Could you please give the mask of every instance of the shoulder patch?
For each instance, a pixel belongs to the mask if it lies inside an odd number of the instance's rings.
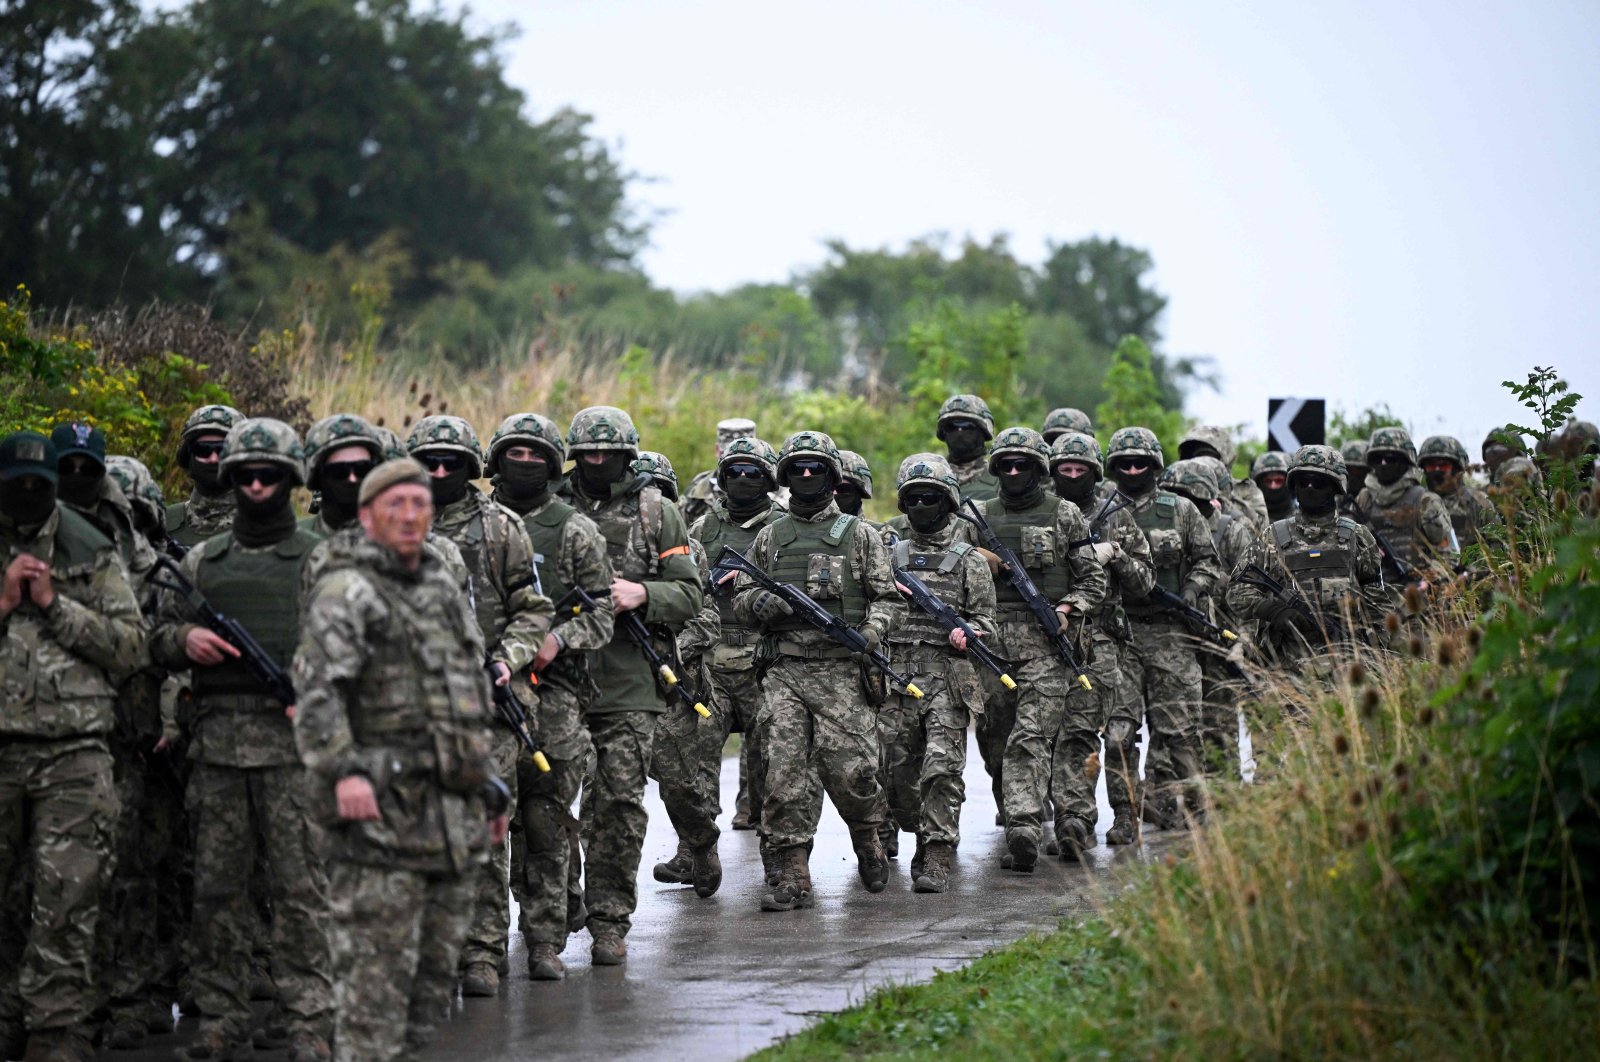
[[[848,514],[842,514],[832,525],[825,537],[829,544],[836,546],[842,542],[852,526],[857,522],[858,517]]]

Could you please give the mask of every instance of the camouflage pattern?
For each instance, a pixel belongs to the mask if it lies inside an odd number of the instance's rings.
[[[823,460],[829,464],[836,478],[843,479],[843,469],[839,450],[829,435],[817,431],[800,431],[789,436],[780,451],[776,471],[779,480],[785,477],[789,463],[802,458],[813,458]]]
[[[872,471],[869,463],[857,452],[841,449],[839,453],[843,482],[852,483],[860,487],[865,498],[872,498]]]
[[[567,435],[568,451],[624,451],[636,459],[641,451],[639,435],[629,415],[621,409],[608,406],[593,406],[580,411],[573,419]]]
[[[1420,468],[1413,466],[1396,482],[1385,486],[1372,475],[1357,497],[1356,506],[1361,515],[1357,518],[1376,526],[1400,558],[1423,571],[1431,570],[1436,576],[1446,575],[1452,567],[1457,552],[1452,521],[1443,501],[1426,487],[1425,478]]]
[[[1389,452],[1403,454],[1411,463],[1416,464],[1418,456],[1416,448],[1409,434],[1405,429],[1397,427],[1384,427],[1376,430],[1369,439],[1367,452],[1369,456],[1378,452]]]
[[[141,583],[155,565],[156,553],[147,538],[136,530],[136,519],[132,503],[120,487],[117,479],[108,472],[100,481],[98,494],[92,507],[80,508],[62,499],[59,503],[72,508],[89,519],[99,530],[110,534],[116,546],[119,558],[134,583]]]
[[[490,774],[490,694],[482,664],[486,648],[471,605],[450,575],[427,553],[413,573],[392,552],[364,538],[334,540],[339,549],[305,596],[305,621],[292,672],[300,696],[294,737],[310,778],[309,797],[327,834],[337,996],[336,1057],[347,1060],[393,1058],[418,1051],[448,1007],[488,835],[480,785]],[[382,818],[371,823],[339,820],[333,806],[335,782],[355,773],[372,780]]]
[[[488,453],[488,471],[491,475],[497,473],[500,459],[506,450],[513,446],[524,446],[541,449],[553,460],[553,474],[558,475],[566,456],[565,440],[557,424],[549,418],[535,413],[518,413],[505,418],[491,437]]]
[[[226,405],[208,405],[196,409],[186,420],[180,434],[176,455],[176,463],[184,470],[189,470],[190,446],[195,439],[206,434],[226,435],[236,424],[245,419],[244,415],[238,410]]]
[[[394,432],[381,424],[374,424],[373,428],[382,445],[384,461],[394,460],[408,456],[408,452],[401,438]]]
[[[1288,470],[1292,477],[1295,472],[1319,473],[1333,480],[1341,491],[1347,490],[1347,467],[1339,451],[1329,446],[1314,444],[1309,444],[1301,447],[1293,454],[1288,463]]]
[[[1093,435],[1092,421],[1088,414],[1075,408],[1062,407],[1051,410],[1046,416],[1041,427],[1041,435],[1048,442],[1053,443],[1062,433],[1071,432]]]
[[[982,429],[986,438],[993,439],[995,430],[995,420],[986,403],[977,395],[955,395],[948,398],[939,411],[936,432],[942,439],[944,426],[951,420],[968,419],[976,421]],[[967,461],[950,461],[951,467],[959,482],[964,495],[979,500],[993,499],[998,493],[998,483],[993,475],[986,455],[980,455]]]
[[[1218,500],[1219,491],[1213,471],[1199,459],[1182,459],[1164,468],[1158,480],[1158,486],[1162,489],[1179,491],[1196,501],[1208,503],[1202,510],[1202,516],[1210,517],[1214,511],[1209,503]]]
[[[318,420],[307,432],[304,439],[304,455],[306,463],[306,482],[314,486],[330,454],[347,446],[360,446],[368,450],[374,461],[380,463],[386,460],[384,441],[375,428],[361,416],[349,413],[340,413]]]
[[[303,485],[306,481],[306,458],[302,442],[293,428],[283,422],[269,418],[250,418],[236,424],[226,437],[219,470],[225,480],[231,470],[244,464],[261,463],[274,464],[287,468],[295,485]]]
[[[753,438],[757,435],[757,423],[747,418],[729,418],[717,422],[716,433],[719,458],[723,455],[728,444],[738,439]]]
[[[1095,480],[1104,478],[1104,468],[1099,445],[1096,439],[1090,434],[1074,431],[1064,431],[1056,436],[1050,445],[1050,454],[1049,463],[1052,469],[1064,461],[1078,461],[1090,466],[1094,470]]]
[[[1340,456],[1348,468],[1357,466],[1366,467],[1368,447],[1368,440],[1359,438],[1346,441],[1339,448]],[[1349,485],[1358,490],[1362,483],[1353,483]]]
[[[1152,461],[1158,470],[1164,466],[1164,455],[1160,442],[1154,433],[1145,427],[1124,427],[1113,433],[1105,449],[1104,458],[1107,465],[1120,457],[1143,457]]]
[[[677,502],[679,498],[678,480],[670,460],[663,454],[653,451],[641,451],[632,466],[635,473],[649,475],[654,483],[668,500]]]
[[[106,461],[107,474],[118,486],[129,503],[133,512],[142,516],[151,528],[162,527],[166,507],[163,495],[147,467],[135,458],[123,455],[109,455]]]
[[[691,525],[708,511],[720,493],[717,484],[717,469],[707,469],[696,473],[687,487],[681,491],[678,504],[686,522]]]
[[[1443,435],[1434,435],[1426,438],[1417,451],[1417,464],[1428,458],[1443,458],[1454,462],[1458,470],[1464,472],[1469,470],[1471,461],[1463,445],[1454,437]]]
[[[1479,540],[1480,529],[1500,523],[1500,515],[1486,493],[1468,481],[1465,474],[1470,468],[1470,459],[1463,445],[1453,437],[1436,435],[1425,439],[1418,451],[1418,465],[1431,458],[1443,458],[1454,463],[1456,470],[1453,483],[1443,484],[1435,490],[1449,515],[1458,545],[1464,547]]]
[[[484,457],[476,431],[466,419],[448,415],[436,414],[423,418],[413,426],[406,440],[406,452],[413,457],[423,451],[441,451],[463,454],[469,461],[469,479],[478,479],[483,473]]]
[[[1264,452],[1256,458],[1251,467],[1251,480],[1258,480],[1263,475],[1269,472],[1281,472],[1288,474],[1290,455],[1284,452],[1270,450]]]
[[[1236,780],[1242,779],[1239,737],[1239,709],[1244,691],[1227,665],[1225,650],[1209,642],[1199,644],[1202,681],[1201,723],[1207,773]],[[1222,572],[1232,572],[1256,538],[1252,525],[1247,518],[1225,511],[1200,510],[1210,529]],[[1223,597],[1223,587],[1218,585],[1209,599],[1212,620],[1245,640],[1252,625],[1238,622],[1227,609]],[[1194,459],[1218,483],[1227,478],[1219,461],[1208,458]],[[1178,465],[1188,465],[1191,461],[1180,461]]]
[[[1050,447],[1039,433],[1026,426],[1013,426],[1002,430],[994,439],[988,459],[989,469],[994,472],[999,458],[1006,456],[1024,456],[1036,460],[1042,469],[1047,469],[1050,455]]]
[[[1205,449],[1215,451],[1216,458],[1222,462],[1231,478],[1231,469],[1236,456],[1236,448],[1230,431],[1224,427],[1212,425],[1194,425],[1181,439],[1178,446],[1178,455],[1181,460],[1201,456]]]
[[[196,487],[186,500],[168,506],[166,512],[166,533],[174,540],[191,547],[230,528],[236,508],[235,494],[229,489],[216,494],[207,494]]]
[[[941,431],[949,421],[960,419],[976,420],[985,430],[986,437],[992,439],[995,431],[995,419],[988,405],[981,397],[971,394],[958,394],[950,397],[943,403],[937,415],[936,432]]]

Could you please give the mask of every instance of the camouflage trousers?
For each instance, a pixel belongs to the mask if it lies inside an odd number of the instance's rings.
[[[1185,786],[1191,787],[1203,772],[1203,750],[1201,714],[1201,671],[1193,637],[1182,624],[1159,620],[1154,622],[1132,621],[1132,640],[1124,645],[1123,662],[1130,685],[1142,695],[1149,733],[1145,772],[1147,786],[1156,790],[1159,813],[1168,819],[1175,811],[1175,800]]]
[[[1239,711],[1243,692],[1237,679],[1229,673],[1220,650],[1202,648],[1200,654],[1202,700],[1201,719],[1205,770],[1208,775],[1228,780],[1240,780],[1241,776],[1240,718]]]
[[[1078,720],[1085,720],[1094,709],[1085,692],[1072,681],[1065,663],[1053,654],[1016,662],[1011,674],[1019,686],[1015,694],[1015,720],[1004,750],[1002,795],[1007,837],[1020,834],[1032,837],[1036,844],[1041,838],[1045,804],[1052,782],[1053,751],[1065,717],[1070,713]]]
[[[626,937],[637,902],[637,874],[648,818],[643,800],[657,714],[640,709],[589,714],[588,722],[593,752],[592,770],[584,779],[581,814],[584,873],[584,902],[588,911],[587,926],[594,937],[608,931]]]
[[[721,811],[720,788],[722,749],[735,728],[743,732],[743,746],[753,748],[752,756],[759,757],[759,738],[754,721],[760,705],[761,687],[753,665],[736,669],[704,668],[711,681],[706,704],[712,715],[708,720],[673,705],[657,726],[650,776],[658,781],[663,803],[681,842],[694,849],[715,844],[721,834],[716,820]],[[751,777],[751,788],[758,807],[763,787],[759,768]]]
[[[197,1001],[208,1020],[238,1035],[253,1021],[249,1001],[253,923],[260,918],[251,897],[250,881],[256,874],[256,846],[249,839],[257,838],[269,869],[268,896],[271,907],[271,973],[278,990],[279,1005],[292,1031],[306,1030],[325,1037],[332,1018],[326,879],[318,829],[309,817],[310,781],[300,765],[240,768],[196,762],[187,792],[187,807],[195,838],[194,863],[195,889],[193,979]]]
[[[0,740],[0,898],[6,905],[0,937],[0,1024],[21,1023],[30,1031],[73,1030],[85,1035],[97,998],[92,969],[102,893],[114,869],[113,832],[118,812],[111,755],[103,737],[79,737],[56,740]]]
[[[500,845],[490,846],[487,860],[470,872],[476,883],[472,914],[466,939],[460,955],[461,967],[482,961],[498,968],[506,961],[511,916],[509,904],[512,835],[508,835]],[[520,819],[520,801],[518,797],[518,761],[524,754],[518,738],[505,726],[497,722],[491,728],[491,754],[496,775],[510,788],[513,818]],[[518,821],[516,833],[520,844],[523,825]]]
[[[959,844],[959,815],[965,797],[964,778],[967,750],[967,726],[972,712],[943,674],[922,670],[916,679],[925,696],[919,700],[894,691],[878,713],[889,811],[898,830],[917,834],[922,841]]]
[[[876,712],[866,704],[859,687],[859,666],[850,658],[809,660],[781,655],[765,675],[757,726],[766,762],[766,796],[762,805],[761,828],[762,838],[774,849],[808,845],[813,841],[821,810],[817,780],[851,831],[876,833],[887,818],[887,800],[879,778],[880,754]]]
[[[551,683],[541,687],[538,704],[539,736],[552,771],[542,774],[525,757],[519,762],[516,791],[519,799],[518,829],[512,838],[511,885],[519,906],[518,925],[527,943],[550,943],[560,952],[567,938],[567,882],[574,869],[570,855],[578,834],[573,808],[583,781],[590,740],[584,721],[581,698],[568,686]]]
[[[1017,691],[1007,689],[988,669],[981,669],[979,675],[985,711],[975,720],[974,732],[980,755],[991,780],[991,789],[997,814],[1003,817],[1005,812],[1003,793],[1004,757],[1006,746],[1016,719],[1017,705]]]
[[[415,1056],[431,1039],[437,1024],[447,1016],[454,997],[458,954],[466,936],[477,879],[475,873],[436,873],[394,869],[336,860],[330,866],[330,898],[336,1013],[332,1057],[341,1062],[370,1062]]]
[[[1118,822],[1135,818],[1139,788],[1138,728],[1143,712],[1142,697],[1129,678],[1123,662],[1124,646],[1097,626],[1090,629],[1092,651],[1085,667],[1093,688],[1084,694],[1090,705],[1085,716],[1074,711],[1065,714],[1052,765],[1052,797],[1057,807],[1057,820],[1060,824],[1063,807],[1072,808],[1071,815],[1093,825],[1097,817],[1094,794],[1098,771],[1085,767],[1090,753],[1100,750],[1101,742],[1091,731],[1104,732],[1104,751],[1101,759],[1107,775],[1108,800]]]

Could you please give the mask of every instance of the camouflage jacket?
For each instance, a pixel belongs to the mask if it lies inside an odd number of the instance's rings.
[[[206,495],[195,489],[187,500],[168,505],[166,512],[166,529],[168,536],[186,545],[192,546],[230,528],[236,508],[236,498],[230,489],[215,495]]]
[[[470,573],[461,552],[451,540],[431,530],[424,542],[424,548],[437,559],[465,593],[470,589]],[[303,518],[297,523],[300,528],[311,531],[327,541],[343,536],[347,544],[366,539],[358,520],[339,529],[327,524],[321,513]],[[329,558],[329,547],[324,543],[313,549],[302,572],[300,587],[302,600],[320,575]]]
[[[153,571],[156,560],[156,551],[145,536],[136,530],[132,505],[117,483],[108,475],[102,479],[97,503],[86,511],[62,502],[85,516],[113,539],[125,569],[129,574],[138,593]]]
[[[1249,477],[1233,481],[1229,502],[1230,509],[1248,517],[1257,532],[1264,532],[1269,523],[1266,502],[1259,486]]]
[[[994,638],[999,630],[995,583],[988,564],[981,554],[974,549],[961,553],[955,568],[945,577],[952,586],[960,585],[960,597],[951,595],[942,598],[977,631]],[[907,621],[889,637],[895,659],[919,660],[941,660],[948,657],[964,663],[969,663],[949,646],[947,634],[939,634],[936,642],[920,623]],[[967,545],[963,522],[952,517],[941,530],[928,534],[913,532],[890,549],[892,565],[897,548],[908,554],[948,554],[955,545]],[[903,594],[908,616],[917,611],[915,604]]]
[[[534,589],[533,549],[520,517],[470,485],[464,498],[436,511],[433,531],[451,540],[461,552],[471,577],[470,595],[481,634],[492,658],[508,665],[513,672],[521,672],[531,663],[552,623],[553,604]]]
[[[707,585],[706,602],[697,619],[686,627],[679,637],[679,651],[687,659],[702,654],[722,640],[724,627],[722,613],[718,606],[719,598],[725,605],[734,593],[734,581],[730,580],[719,588]],[[711,547],[704,541],[711,533],[708,517],[714,516],[722,523],[752,534],[785,514],[784,508],[776,503],[742,523],[735,521],[727,509],[725,500],[719,498],[713,503],[710,512],[695,520],[689,534],[696,552],[704,562],[703,577],[709,581],[709,566],[716,558]],[[730,645],[721,647],[713,653],[717,667],[727,663],[742,665],[754,657],[754,645]]]
[[[948,462],[960,485],[962,495],[980,501],[992,500],[998,496],[998,481],[988,468],[989,457],[985,455],[964,463]]]
[[[697,473],[680,495],[679,506],[685,522],[691,527],[720,501],[720,494],[716,485],[716,469],[709,469]]]
[[[1137,523],[1130,506],[1125,504],[1117,508],[1120,495],[1114,494],[1109,497],[1101,498],[1093,508],[1087,525],[1097,541],[1115,543],[1121,547],[1120,554],[1103,567],[1107,576],[1106,593],[1098,614],[1115,627],[1124,621],[1117,616],[1125,593],[1134,600],[1144,599],[1155,582],[1148,541]]]
[[[1463,548],[1477,542],[1481,530],[1502,523],[1499,512],[1485,491],[1463,481],[1452,491],[1438,495],[1444,505],[1455,531],[1458,545]]]
[[[1395,484],[1383,485],[1370,473],[1357,499],[1358,519],[1381,528],[1389,544],[1405,563],[1424,569],[1431,567],[1440,575],[1452,568],[1458,550],[1453,544],[1453,527],[1449,513],[1440,497],[1427,489],[1421,470],[1412,467]]]
[[[394,553],[361,536],[343,534],[327,542],[320,575],[306,596],[300,644],[292,665],[299,703],[293,731],[301,760],[312,773],[313,807],[326,827],[331,858],[423,871],[460,873],[480,861],[488,841],[480,789],[491,773],[489,729],[491,698],[483,663],[485,646],[468,597],[435,556],[425,552],[417,571],[408,570]],[[373,784],[382,818],[371,822],[343,821],[334,812],[333,789],[340,778],[362,774]]]
[[[1253,525],[1247,517],[1225,512],[1212,512],[1207,519],[1221,569],[1228,577],[1237,568],[1250,548],[1257,540]],[[1213,588],[1212,604],[1220,610],[1226,611],[1226,576],[1222,584]]]
[[[145,636],[137,601],[113,542],[74,510],[59,506],[37,531],[26,538],[0,516],[0,571],[23,553],[49,562],[55,597],[49,608],[41,610],[25,597],[14,611],[0,620],[5,640],[0,669],[5,701],[0,708],[0,734],[7,738],[58,739],[110,733],[114,722],[113,703],[118,685],[145,662]]]
[[[1226,604],[1233,615],[1242,619],[1263,619],[1277,608],[1274,597],[1268,592],[1246,581],[1250,565],[1259,567],[1287,589],[1300,592],[1310,606],[1342,620],[1345,601],[1350,594],[1359,595],[1362,614],[1352,617],[1358,625],[1368,626],[1382,622],[1382,615],[1394,606],[1393,590],[1381,580],[1381,553],[1369,529],[1337,513],[1316,517],[1299,512],[1283,524],[1287,529],[1287,546],[1281,551],[1277,540],[1282,536],[1275,526],[1267,535],[1250,542],[1231,574],[1226,593]],[[1349,559],[1341,571],[1332,573],[1332,577],[1314,579],[1309,586],[1300,586],[1285,565],[1284,553],[1324,557],[1339,546],[1342,533]]]
[[[1159,579],[1166,553],[1181,553],[1180,571],[1182,583],[1194,585],[1202,595],[1211,595],[1214,590],[1220,592],[1225,579],[1212,539],[1210,526],[1193,503],[1182,497],[1177,499],[1175,540],[1169,543],[1150,542],[1151,561]],[[1134,499],[1133,505],[1124,510],[1136,518],[1156,504],[1163,491],[1152,490]]]

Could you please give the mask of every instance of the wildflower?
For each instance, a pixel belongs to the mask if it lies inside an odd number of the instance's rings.
[[[1422,707],[1419,713],[1418,718],[1419,723],[1424,727],[1431,726],[1435,719],[1435,712],[1432,705]]]
[[[1437,647],[1436,654],[1438,662],[1441,667],[1450,667],[1456,662],[1459,652],[1459,647],[1454,638],[1448,636],[1441,639]]]
[[[1362,715],[1367,718],[1373,718],[1381,704],[1381,696],[1376,688],[1369,688],[1363,691],[1360,704]]]
[[[1349,741],[1345,734],[1340,733],[1335,735],[1333,742],[1333,748],[1337,755],[1344,756],[1348,754],[1350,749]]]
[[[1419,636],[1413,635],[1409,638],[1407,645],[1407,649],[1410,656],[1416,659],[1420,659],[1424,653],[1424,645],[1422,640]]]
[[[1353,687],[1359,687],[1364,684],[1367,677],[1367,670],[1364,664],[1358,660],[1350,664],[1348,671],[1348,682]]]

